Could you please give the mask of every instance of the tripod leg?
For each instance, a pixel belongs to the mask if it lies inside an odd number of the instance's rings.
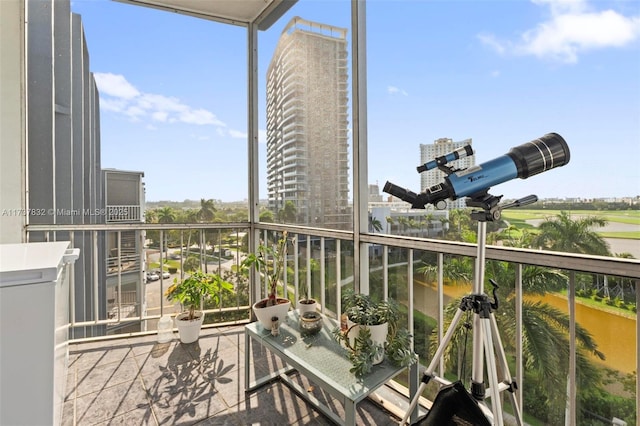
[[[420,396],[425,389],[428,383],[422,382],[418,389],[416,394],[412,400],[408,409],[403,418],[398,425],[402,426],[406,425],[406,423],[409,417],[413,411],[416,407]]]
[[[500,336],[495,316],[492,312],[491,317],[491,328],[498,360],[504,376],[504,380],[510,387],[513,386],[514,381],[510,373],[504,348]],[[510,388],[509,394],[514,413],[516,420],[516,425],[521,426],[523,425],[522,415],[514,392]]]
[[[429,365],[425,371],[425,375],[431,376],[437,367],[440,359],[451,340],[452,336],[456,329],[462,315],[463,315],[464,311],[459,308],[456,313],[444,337],[436,351],[432,360]]]
[[[478,314],[476,313],[473,320],[473,349],[471,387],[471,392],[476,400],[481,401],[485,398],[484,369],[484,355],[483,346],[485,338],[487,334],[484,330],[482,320]]]
[[[426,386],[428,381],[427,377],[431,378],[446,348],[450,342],[453,334],[464,312],[460,307],[456,312],[456,313],[446,333],[436,351],[429,365],[423,374],[422,382],[417,392],[414,396],[408,409],[404,417],[399,424],[401,425],[405,425],[408,418],[416,407],[420,397]]]
[[[490,318],[484,318],[481,320],[484,337],[484,346],[487,363],[487,373],[490,385],[491,409],[493,416],[493,424],[496,426],[503,426],[504,422],[503,420],[502,403],[500,396],[500,390],[496,365],[494,350],[494,345],[491,320]]]

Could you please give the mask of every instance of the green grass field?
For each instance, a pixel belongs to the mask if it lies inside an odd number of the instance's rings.
[[[611,232],[594,229],[601,237],[610,238],[640,239],[640,211],[603,211],[581,210],[573,210],[569,212],[571,215],[590,216],[595,216],[604,219],[609,223],[618,223],[630,225],[639,225],[638,231]],[[502,211],[503,219],[520,229],[536,229],[533,225],[525,222],[528,220],[543,219],[555,217],[562,211],[558,210],[538,210],[516,209],[511,209]]]

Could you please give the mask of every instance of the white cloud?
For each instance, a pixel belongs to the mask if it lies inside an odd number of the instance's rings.
[[[247,134],[248,133],[240,131],[231,129],[229,130],[229,134],[232,138],[241,139],[245,139],[247,138]]]
[[[387,86],[387,93],[393,95],[397,94],[401,94],[405,96],[408,96],[408,93],[406,91],[395,86]]]
[[[209,124],[224,127],[225,125],[222,121],[218,120],[216,116],[212,113],[206,110],[202,109],[192,110],[194,109],[187,109],[189,110],[182,111],[179,116],[180,121],[191,124],[204,125]]]
[[[102,109],[126,115],[132,121],[141,121],[146,118],[152,121],[164,123],[174,123],[179,122],[198,125],[212,125],[222,129],[227,125],[217,118],[215,114],[202,108],[194,108],[185,104],[177,98],[151,93],[142,93],[126,80],[125,76],[108,73],[94,73],[100,94],[100,104]]]
[[[140,95],[140,92],[126,80],[123,76],[110,73],[94,73],[94,77],[100,91],[101,92],[114,97],[124,99],[131,99]]]
[[[123,112],[127,105],[127,102],[124,100],[104,97],[100,99],[100,108],[106,110],[116,112]]]
[[[207,135],[205,135],[191,134],[190,137],[198,141],[206,141],[210,140],[210,137]]]
[[[593,11],[585,0],[532,0],[536,4],[549,7],[551,13],[549,19],[522,33],[520,39],[514,41],[502,40],[491,34],[481,34],[477,37],[485,44],[500,54],[509,53],[519,55],[532,55],[537,57],[556,60],[567,63],[574,63],[578,61],[579,55],[590,50],[624,46],[640,40],[640,16],[625,16],[613,10]]]
[[[168,113],[165,111],[156,111],[151,114],[152,119],[156,121],[162,122],[166,122],[168,118]]]

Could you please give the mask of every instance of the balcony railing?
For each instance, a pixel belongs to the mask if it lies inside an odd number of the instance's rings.
[[[453,279],[448,272],[449,267],[465,261],[473,263],[477,256],[477,245],[467,243],[377,234],[356,234],[352,232],[261,223],[254,227],[262,242],[276,241],[284,230],[288,231],[287,273],[283,275],[283,296],[295,301],[303,287],[319,302],[323,314],[334,317],[341,311],[341,293],[359,283],[355,290],[382,298],[393,298],[403,306],[404,320],[414,337],[414,349],[421,355],[421,364],[428,364],[447,327],[446,313],[458,297],[471,291],[469,279]],[[518,387],[516,398],[525,415],[535,417],[527,401],[541,391],[527,376],[526,363],[531,361],[525,328],[532,327],[527,316],[533,303],[548,304],[567,316],[566,331],[559,332],[569,344],[558,355],[565,370],[567,405],[559,415],[575,425],[577,416],[589,412],[590,407],[581,406],[577,395],[584,390],[580,382],[585,355],[593,365],[613,371],[619,379],[638,370],[637,343],[637,309],[626,314],[603,309],[586,312],[577,294],[589,287],[596,292],[603,281],[622,283],[633,296],[636,308],[640,298],[636,288],[640,273],[640,260],[593,256],[494,246],[486,246],[486,261],[509,271],[506,281],[498,284],[509,290],[507,299],[502,301],[504,311],[497,310],[496,315],[511,316],[500,321],[506,331],[503,341]],[[71,235],[72,244],[90,241],[93,253],[98,253],[99,234],[106,231],[144,230],[156,253],[151,258],[146,254],[147,270],[150,264],[173,264],[177,269],[170,280],[184,278],[184,264],[194,258],[200,267],[209,271],[226,271],[236,284],[237,293],[223,305],[208,310],[210,325],[245,322],[249,320],[251,303],[265,296],[267,287],[257,276],[257,287],[244,284],[236,272],[244,254],[243,237],[252,228],[246,223],[198,224],[42,225],[27,227],[30,235],[43,234],[45,239],[55,240],[57,231]],[[155,285],[154,294],[145,292],[140,315],[100,315],[99,280],[86,280],[70,286],[76,291],[70,295],[72,302],[90,297],[89,310],[80,317],[72,310],[70,328],[89,330],[96,335],[108,329],[100,326],[128,323],[139,326],[139,332],[153,332],[158,318],[164,314],[177,312],[178,308],[167,302],[163,295],[170,282],[162,277]],[[530,267],[557,272],[566,278],[566,287],[545,295],[528,292],[526,274]],[[596,316],[598,330],[593,331],[584,326],[607,357],[607,364],[584,352],[576,337],[590,316]],[[417,390],[418,368],[414,367],[401,382],[409,389]],[[233,255],[228,259],[212,256],[214,246],[228,247]],[[122,298],[112,303],[110,312],[125,313],[125,304]],[[438,374],[445,375],[445,363],[442,359]],[[97,256],[93,255],[93,267],[99,268]],[[627,395],[634,398],[638,391],[627,390]],[[358,256],[363,251],[369,256]]]
[[[106,210],[106,223],[121,222],[139,222],[143,219],[141,216],[141,209],[140,205],[107,205]]]

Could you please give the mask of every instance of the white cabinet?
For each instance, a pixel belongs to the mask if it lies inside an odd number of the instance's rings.
[[[56,425],[60,423],[68,359],[69,292],[70,264],[77,260],[79,249],[69,249],[70,242],[51,242],[47,243],[8,244],[0,245],[0,425]]]

